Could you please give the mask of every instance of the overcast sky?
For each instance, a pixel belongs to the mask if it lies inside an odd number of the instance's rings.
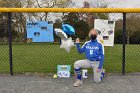
[[[116,8],[138,8],[139,7],[140,9],[140,0],[106,0],[108,3],[109,7]],[[71,8],[72,7],[83,7],[83,2],[86,0],[72,0]],[[110,15],[110,19],[117,20],[117,19],[121,19],[122,18],[122,14],[111,13]],[[85,1],[89,1],[89,2],[92,8],[94,6],[99,2],[103,0],[87,0]]]
[[[140,9],[140,0],[106,0],[108,3],[110,7],[119,8],[135,8],[133,7],[138,8],[139,7]],[[83,6],[83,1],[85,1],[85,0],[73,0],[74,4],[74,7],[79,7]],[[95,3],[102,0],[86,0],[87,1],[89,1],[92,7],[94,4],[97,4]]]
[[[108,0],[112,3],[109,4],[113,7],[117,7],[118,9],[118,7],[123,8],[140,8],[140,0]]]

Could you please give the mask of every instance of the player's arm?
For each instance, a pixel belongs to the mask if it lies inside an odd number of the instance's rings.
[[[77,49],[80,54],[85,52],[85,43],[81,48],[80,45],[80,41],[78,37],[76,40],[76,45]]]
[[[101,70],[104,62],[104,46],[101,44],[99,48],[100,54],[101,59],[100,57],[100,63],[98,69]]]

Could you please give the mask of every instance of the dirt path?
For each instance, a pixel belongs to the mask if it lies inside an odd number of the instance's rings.
[[[99,84],[93,83],[93,82],[90,76],[88,79],[84,79],[84,84],[77,88],[73,87],[74,80],[73,77],[65,79],[54,79],[50,77],[43,77],[43,78],[39,76],[34,76],[20,75],[10,76],[0,75],[0,93],[140,93],[140,75],[125,75],[127,76],[115,75],[108,76]]]

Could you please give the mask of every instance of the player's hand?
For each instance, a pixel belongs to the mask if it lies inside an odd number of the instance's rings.
[[[78,37],[76,40],[76,43],[80,43],[80,39]]]
[[[102,69],[97,69],[97,72],[100,72],[101,70]]]

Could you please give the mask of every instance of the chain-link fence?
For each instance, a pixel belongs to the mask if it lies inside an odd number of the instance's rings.
[[[138,13],[129,13],[127,14],[126,27],[127,27],[126,32],[127,35],[126,40],[127,45],[126,46],[126,72],[133,72],[131,71],[139,72],[140,63],[139,61],[140,49],[139,51],[140,45],[139,47],[140,43],[140,39],[139,41],[140,37],[140,32],[138,24],[139,26],[139,20],[140,14]]]
[[[94,27],[94,20],[97,19],[115,20],[116,22],[115,27],[115,31],[114,46],[112,47],[105,47],[105,54],[104,69],[106,69],[106,72],[113,73],[120,73],[122,72],[123,48],[123,16],[120,12],[120,14],[116,13],[46,13],[45,17],[41,19],[40,17],[36,17],[42,14],[40,13],[12,13],[12,52],[13,72],[16,73],[36,72],[41,73],[56,73],[57,65],[71,65],[72,68],[71,71],[73,74],[73,66],[74,62],[81,59],[85,59],[85,58],[84,54],[78,54],[76,47],[72,48],[72,49],[68,54],[64,49],[60,49],[60,38],[59,38],[54,34],[54,42],[49,43],[48,41],[47,43],[41,42],[33,42],[31,39],[27,38],[27,25],[26,25],[28,21],[43,21],[41,20],[52,22],[53,20],[53,28],[61,28],[61,24],[64,23],[70,24],[74,27],[76,31],[76,37],[79,37],[81,40],[81,42],[87,42],[85,41],[89,40],[88,35],[89,29]],[[125,37],[126,41],[126,59],[125,57],[126,63],[126,71],[127,73],[131,72],[135,73],[136,72],[140,72],[140,61],[139,63],[140,57],[139,58],[140,52],[140,31],[139,22],[140,18],[139,13],[129,13],[131,14],[126,14],[126,34],[127,36]],[[9,54],[7,30],[7,22],[8,21],[4,22],[3,21],[7,19],[7,15],[3,15],[1,12],[1,20],[4,20],[0,22],[1,26],[0,31],[0,60],[1,58],[0,65],[0,73],[9,73]],[[75,37],[75,36],[71,36],[74,41]],[[33,35],[38,35],[38,33],[33,33]],[[44,35],[46,36],[46,38],[50,36]],[[35,30],[35,28],[32,29]]]
[[[0,26],[0,73],[9,73],[9,54],[8,50],[9,52],[8,41],[8,37],[7,39],[8,35],[7,36],[8,33],[6,27],[7,29],[6,25],[7,27],[7,18],[5,13],[1,13],[0,16],[0,21],[1,19]]]

